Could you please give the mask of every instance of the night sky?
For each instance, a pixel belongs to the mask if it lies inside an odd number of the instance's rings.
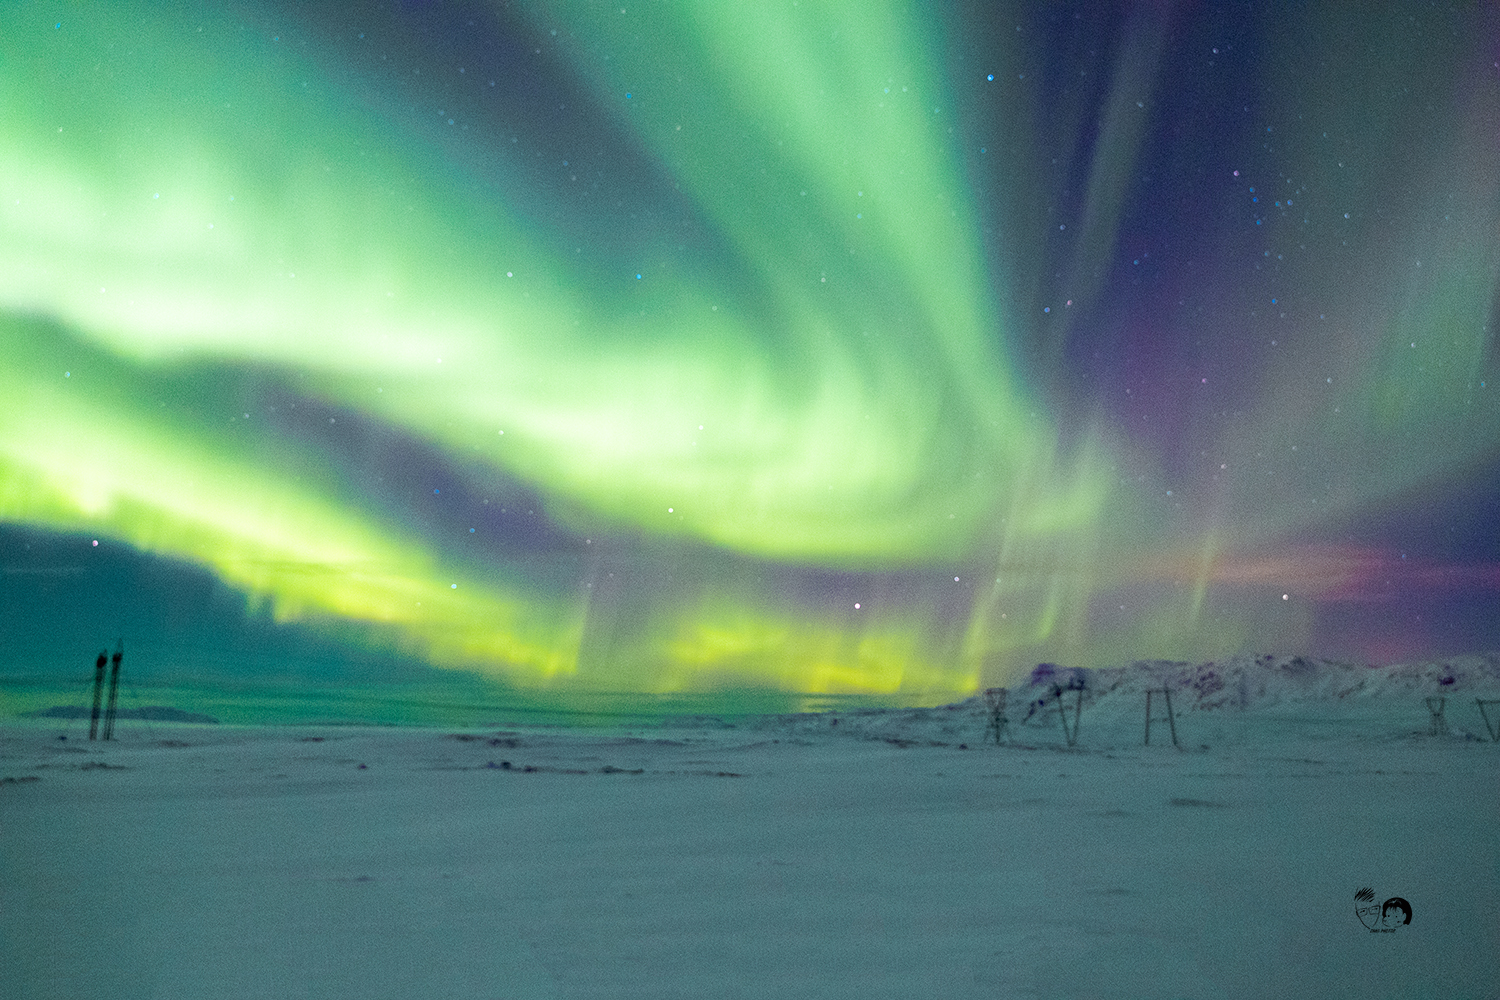
[[[3,3],[0,18],[0,673],[77,672],[121,636],[146,670],[383,679],[458,669],[524,688],[670,692],[738,688],[898,695],[1002,683],[1041,660],[1083,666],[1276,650],[1386,662],[1500,647],[1500,8],[1490,4],[906,4],[876,0],[338,3]]]

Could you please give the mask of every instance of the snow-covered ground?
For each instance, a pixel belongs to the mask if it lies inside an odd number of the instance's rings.
[[[109,745],[40,718],[0,724],[0,998],[565,998],[1429,997],[1500,998],[1500,744],[1490,740],[1474,698],[1500,698],[1500,670],[1493,658],[1380,670],[1285,658],[1208,665],[1150,664],[1086,674],[1076,746],[1067,747],[1052,684],[1073,712],[1072,671],[1041,672],[1008,692],[1007,745],[988,743],[983,699],[937,708],[794,716],[678,719],[640,730],[473,730],[130,725]],[[1411,924],[1372,934],[1356,914],[1356,891],[1409,900]],[[1160,700],[1149,746],[1143,746],[1146,689],[1170,686],[1181,749],[1174,749]],[[1446,732],[1432,736],[1427,697],[1445,697]]]

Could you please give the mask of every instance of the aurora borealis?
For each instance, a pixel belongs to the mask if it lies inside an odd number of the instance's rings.
[[[98,629],[184,662],[245,622],[275,622],[351,659],[376,653],[525,686],[660,692],[738,687],[883,693],[971,689],[1043,660],[1095,667],[1143,657],[1205,659],[1258,648],[1382,659],[1458,652],[1500,644],[1500,413],[1494,341],[1500,310],[1500,14],[1478,7],[1205,4],[597,3],[130,4],[8,3],[0,7],[0,536],[8,671],[97,647],[69,608],[96,608]],[[185,620],[161,608],[207,575],[243,600]],[[149,561],[161,587],[111,593],[108,559]]]

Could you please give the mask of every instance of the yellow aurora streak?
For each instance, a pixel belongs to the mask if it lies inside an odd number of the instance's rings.
[[[961,180],[948,163],[943,84],[919,58],[929,45],[910,16],[841,11],[847,55],[879,42],[880,71],[767,82],[763,60],[801,65],[799,14],[727,14],[707,5],[673,23],[705,38],[695,94],[671,90],[663,65],[641,95],[653,138],[684,137],[682,181],[779,303],[788,350],[766,354],[748,317],[701,283],[653,274],[641,309],[592,308],[517,223],[445,165],[403,146],[319,64],[206,13],[100,11],[63,29],[11,37],[0,97],[23,114],[0,136],[0,302],[60,322],[148,372],[189,359],[243,359],[300,373],[320,397],[402,426],[468,462],[494,463],[544,488],[565,521],[696,537],[743,552],[857,567],[964,558],[974,543],[995,536],[996,496],[1048,477],[1049,433],[990,346],[993,325]],[[3,428],[10,520],[106,533],[143,549],[204,564],[284,617],[335,617],[387,629],[435,663],[495,669],[522,679],[566,674],[576,665],[579,608],[462,583],[455,592],[431,552],[337,503],[328,484],[288,481],[274,463],[232,462],[169,422],[98,411],[79,398],[87,373],[57,390],[60,359],[48,369],[8,371],[17,399]],[[674,687],[725,667],[804,690],[887,690],[972,679],[975,670],[927,663],[908,639],[867,637],[849,646],[818,625],[749,622],[677,625],[645,651]],[[724,174],[720,155],[753,107],[781,108],[752,145],[785,152],[772,181],[780,192],[740,190],[752,167]],[[1010,530],[1055,535],[1094,515],[1099,487],[1086,476],[1015,516]],[[761,655],[715,654],[706,636],[729,634]],[[614,66],[640,75],[657,50],[646,46]],[[804,260],[785,266],[785,227],[796,227]],[[833,107],[858,111],[834,133],[826,126]],[[619,100],[617,80],[598,80],[602,101]],[[798,638],[766,644],[767,629]]]

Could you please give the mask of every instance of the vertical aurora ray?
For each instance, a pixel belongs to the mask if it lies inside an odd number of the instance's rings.
[[[1318,4],[1290,25],[1234,24],[1218,9],[1099,9],[1087,28],[1043,9],[930,12],[909,3],[608,5],[560,0],[505,9],[143,5],[53,14],[45,4],[6,4],[0,66],[0,338],[0,519],[62,533],[86,532],[206,568],[279,620],[309,622],[336,639],[522,683],[661,692],[764,685],[787,690],[911,692],[969,687],[1039,659],[1094,663],[1321,641],[1324,610],[1353,592],[1315,584],[1341,531],[1369,551],[1413,491],[1473,481],[1500,445],[1500,408],[1490,402],[1500,241],[1500,101],[1492,68],[1472,30],[1393,42],[1389,87],[1347,48],[1312,66],[1297,37],[1395,36]],[[1484,594],[1489,575],[1456,574]]]

